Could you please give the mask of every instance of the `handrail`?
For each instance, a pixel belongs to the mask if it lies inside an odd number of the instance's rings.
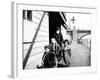
[[[32,49],[34,42],[35,41],[40,28],[42,22],[46,12],[44,12],[39,23],[37,30],[32,40],[32,42],[28,50],[24,60],[23,63],[23,68],[24,70],[27,63],[29,57],[32,50]]]
[[[29,56],[31,57],[37,55],[44,52],[44,51],[45,50],[41,51],[32,55]]]
[[[39,31],[47,33],[47,31],[41,30],[39,30]],[[34,28],[34,30],[37,30],[37,28]],[[42,25],[42,27],[43,27],[43,26]]]
[[[45,46],[41,46],[37,47],[31,48],[34,49],[40,48]],[[25,51],[29,49],[25,49],[24,51]]]
[[[32,43],[40,42],[47,42],[49,40],[44,40],[46,41],[36,41],[34,42]],[[23,42],[23,44],[31,44],[32,42],[27,42]]]
[[[38,24],[38,23],[33,21],[33,23]],[[41,25],[46,28],[48,27],[43,25]],[[45,22],[44,20],[43,22]],[[47,24],[47,23],[46,22],[46,24]]]
[[[40,56],[39,58],[34,61],[33,61],[30,63],[25,66],[28,66],[36,62],[40,59],[42,58]]]

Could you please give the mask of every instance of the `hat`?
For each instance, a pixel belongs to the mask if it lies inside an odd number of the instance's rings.
[[[65,44],[65,42],[68,42],[68,46],[69,44],[69,39],[68,41],[67,39],[62,42]]]
[[[51,49],[51,46],[49,45],[45,45],[44,48],[47,49],[45,48]]]
[[[58,26],[56,30],[60,30],[60,28]]]

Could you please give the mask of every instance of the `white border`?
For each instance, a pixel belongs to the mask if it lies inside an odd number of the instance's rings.
[[[12,54],[12,61],[13,59],[12,65],[13,63],[12,70],[12,76],[15,77],[25,78],[26,77],[38,77],[52,75],[52,76],[57,75],[65,74],[76,73],[82,73],[91,72],[95,72],[97,68],[96,67],[96,61],[97,63],[96,57],[97,59],[96,55],[95,50],[92,50],[95,48],[93,44],[95,44],[94,40],[95,28],[94,26],[96,26],[96,8],[91,8],[81,7],[65,6],[61,6],[47,5],[49,6],[45,5],[37,5],[30,3],[22,3],[14,2],[12,3],[14,8],[12,9],[13,11],[14,20],[12,20],[13,25],[12,28],[13,35],[12,36],[13,40],[13,44],[12,49],[13,47]],[[70,12],[80,12],[91,13],[92,15],[92,41],[91,48],[92,46],[91,57],[91,62],[92,60],[91,65],[92,63],[91,67],[74,67],[64,68],[45,69],[41,69],[37,70],[39,69],[31,70],[23,70],[22,67],[22,54],[21,56],[22,52],[22,11],[23,9],[32,10],[36,10],[51,11],[55,11]]]

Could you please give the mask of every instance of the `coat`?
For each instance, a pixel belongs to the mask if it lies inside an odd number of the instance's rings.
[[[61,47],[62,47],[63,39],[63,35],[62,37],[61,31],[59,34],[55,33],[54,36],[57,42],[60,46]]]

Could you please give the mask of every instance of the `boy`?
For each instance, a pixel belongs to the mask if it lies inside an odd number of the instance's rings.
[[[44,54],[42,58],[42,61],[41,66],[38,66],[37,64],[37,68],[51,68],[55,66],[55,56],[51,51],[51,46],[50,45],[46,45],[44,48],[45,50]]]
[[[55,39],[56,38],[51,38],[52,45],[52,49],[51,49],[53,53],[54,51],[56,63],[56,68],[58,63],[61,59],[61,54],[60,56],[61,50],[61,48]]]

